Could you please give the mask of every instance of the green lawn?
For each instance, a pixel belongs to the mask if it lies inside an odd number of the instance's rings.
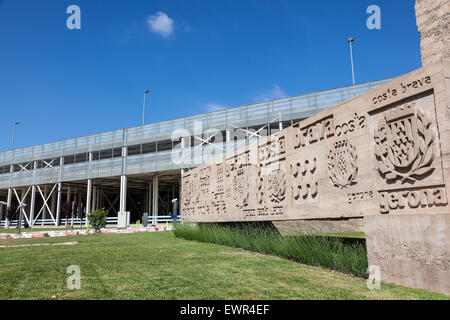
[[[443,299],[450,297],[422,290],[411,289],[383,283],[381,290],[368,290],[364,279],[352,277],[318,267],[308,266],[284,259],[228,247],[176,238],[171,232],[157,233],[113,234],[98,234],[86,236],[31,239],[1,240],[0,245],[31,243],[40,243],[76,241],[81,243],[70,246],[43,246],[12,248],[0,248],[0,299]],[[66,286],[66,268],[71,265],[79,265],[82,274],[81,290],[68,290]]]

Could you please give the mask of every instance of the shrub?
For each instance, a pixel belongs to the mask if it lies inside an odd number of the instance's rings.
[[[93,211],[88,214],[88,218],[90,225],[94,228],[96,232],[100,231],[100,229],[106,226],[106,218],[108,214],[108,210],[96,210],[94,211]]]
[[[260,226],[233,226],[209,224],[203,224],[196,227],[184,224],[176,226],[174,232],[175,236],[184,238],[188,240],[194,240],[241,248],[267,254],[294,260],[305,264],[323,267],[362,277],[366,277],[368,264],[365,242],[361,240],[350,243],[343,238],[333,237],[304,235],[292,236],[282,236],[276,230],[270,229]]]

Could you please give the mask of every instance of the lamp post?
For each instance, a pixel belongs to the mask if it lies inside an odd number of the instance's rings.
[[[352,74],[353,86],[355,85],[355,81],[354,66],[352,50],[352,42],[354,42],[354,37],[349,38],[348,40],[350,47],[351,64],[352,70]]]
[[[142,122],[142,126],[146,125],[145,124],[145,117],[146,101],[146,94],[150,93],[149,92],[149,90],[145,90],[144,92],[143,105],[143,109]]]
[[[12,141],[11,146],[11,150],[14,150],[15,138],[15,136],[16,126],[20,124],[20,122],[15,122],[13,126]]]

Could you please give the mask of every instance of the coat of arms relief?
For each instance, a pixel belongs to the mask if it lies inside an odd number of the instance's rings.
[[[425,111],[418,107],[412,102],[395,108],[387,112],[379,122],[374,134],[375,144],[375,154],[377,161],[378,170],[382,177],[389,183],[394,183],[397,181],[413,183],[430,175],[435,169],[432,165],[435,155],[435,139],[430,116]]]

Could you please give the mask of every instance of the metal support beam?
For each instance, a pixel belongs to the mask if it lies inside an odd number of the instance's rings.
[[[42,191],[39,185],[38,184],[37,188],[43,200],[43,204],[40,210],[36,216],[33,222],[33,224],[35,223],[42,211],[43,215],[42,222],[42,227],[44,224],[44,219],[46,219],[46,214],[48,210],[49,213],[55,225],[56,221],[53,215],[55,211],[51,209],[48,205],[48,200],[49,202],[50,197],[55,198],[54,196],[56,192],[54,192],[57,186],[57,184],[55,184],[51,190],[50,194],[48,196],[47,190],[47,186],[44,186],[44,193],[42,193]]]
[[[31,187],[28,187],[28,189],[26,188],[21,189],[21,194],[20,198],[15,188],[13,188],[13,191],[19,204],[19,213],[23,215],[27,221],[30,226],[31,224],[31,223],[26,213],[26,211],[24,207],[20,205],[23,203],[25,203],[25,200],[28,194],[31,189]],[[20,220],[19,223],[21,222]]]

